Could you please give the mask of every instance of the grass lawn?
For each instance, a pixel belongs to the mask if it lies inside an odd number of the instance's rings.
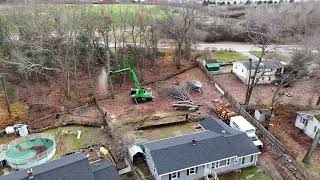
[[[264,58],[270,58],[276,55],[275,54],[274,52],[267,52],[264,54]],[[257,57],[261,57],[262,52],[260,51],[251,51],[249,52]]]
[[[214,51],[213,50],[212,55],[213,58],[218,60],[218,62],[224,62],[239,61],[243,61],[248,60],[248,57],[245,56],[238,52],[221,51]]]
[[[245,169],[240,170],[242,171],[240,172],[233,172],[225,174],[220,176],[218,174],[219,179],[222,180],[257,180],[271,180],[273,179],[262,171],[255,167],[249,167]]]
[[[137,17],[137,13],[148,14],[155,18],[159,18],[163,17],[164,14],[159,5],[151,5],[131,4],[80,4],[82,5],[74,4],[68,4],[66,5],[61,5],[57,6],[62,10],[66,10],[68,11],[71,9],[77,10],[81,9],[82,11],[91,13],[96,15],[100,15],[102,13],[108,13],[112,15],[112,20],[116,21],[120,20],[121,17],[128,18],[130,19],[131,15],[132,14]]]
[[[195,132],[194,126],[195,126],[199,123],[187,123],[185,124],[177,125],[167,126],[169,127],[164,127],[153,129],[147,130],[135,131],[135,135],[140,139],[155,140],[163,139],[165,138],[177,136],[190,133]]]
[[[57,147],[56,153],[53,159],[57,159],[61,157],[67,153],[78,151],[92,145],[101,144],[105,144],[106,142],[107,136],[101,129],[97,128],[90,127],[74,126],[70,126],[66,127],[61,127],[53,129],[48,130],[45,132],[54,136]],[[79,130],[83,133],[81,133],[81,137],[80,139],[76,139],[78,130]]]

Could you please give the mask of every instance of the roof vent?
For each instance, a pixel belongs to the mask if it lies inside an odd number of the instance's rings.
[[[195,138],[192,138],[192,144],[195,145],[196,145],[196,141]]]
[[[29,179],[33,179],[34,178],[32,169],[28,169],[27,174],[28,172],[28,177]]]
[[[226,130],[222,130],[221,132],[222,134],[226,134]]]

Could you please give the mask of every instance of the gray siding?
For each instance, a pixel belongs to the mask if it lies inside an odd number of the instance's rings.
[[[153,161],[152,157],[150,153],[150,151],[146,146],[145,148],[145,155],[146,161],[150,171],[153,176],[154,179],[159,180],[160,180],[160,178],[157,173],[156,168]]]
[[[235,157],[230,158],[230,164],[226,166],[212,169],[212,163],[209,163],[204,165],[198,166],[198,172],[195,174],[191,175],[187,175],[187,170],[183,170],[179,171],[180,175],[178,179],[179,180],[196,180],[200,178],[204,177],[211,173],[212,174],[221,174],[225,173],[244,168],[255,165],[256,164],[258,159],[257,153],[254,157],[253,162],[250,162],[250,155],[246,156],[248,157],[245,159],[249,161],[244,164],[242,164],[242,157],[235,158]],[[154,179],[159,180],[169,180],[169,174],[161,176],[158,176],[156,172],[150,172],[154,174]],[[151,171],[154,164],[154,163],[149,161],[151,160],[152,161],[152,158],[147,159],[147,163]],[[146,149],[146,157],[150,155]],[[236,158],[237,160],[239,162],[236,162]]]
[[[205,170],[205,166],[203,165],[204,166],[199,166],[198,168],[198,172],[196,174],[188,175],[187,174],[187,170],[179,171],[180,173],[180,175],[178,179],[181,180],[195,180],[201,178],[205,176],[204,174]],[[161,180],[169,180],[169,175],[163,175],[165,176],[161,176]]]

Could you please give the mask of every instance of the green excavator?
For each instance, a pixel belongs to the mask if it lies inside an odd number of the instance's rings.
[[[131,76],[131,79],[134,81],[136,88],[130,88],[129,93],[129,94],[137,105],[138,103],[143,102],[149,101],[154,99],[154,97],[150,88],[141,88],[138,78],[133,69],[129,68],[125,68],[123,69],[112,71],[110,71],[110,74],[114,74],[118,73],[125,72],[129,71]]]

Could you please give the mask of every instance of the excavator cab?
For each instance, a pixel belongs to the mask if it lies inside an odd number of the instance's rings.
[[[138,78],[133,69],[129,68],[125,68],[123,69],[118,70],[114,71],[111,71],[112,74],[116,73],[127,72],[127,71],[130,72],[131,78],[133,81],[136,87],[137,88],[130,88],[129,93],[129,94],[137,105],[140,102],[144,102],[149,101],[154,99],[154,97],[150,88],[142,88],[139,83]]]

